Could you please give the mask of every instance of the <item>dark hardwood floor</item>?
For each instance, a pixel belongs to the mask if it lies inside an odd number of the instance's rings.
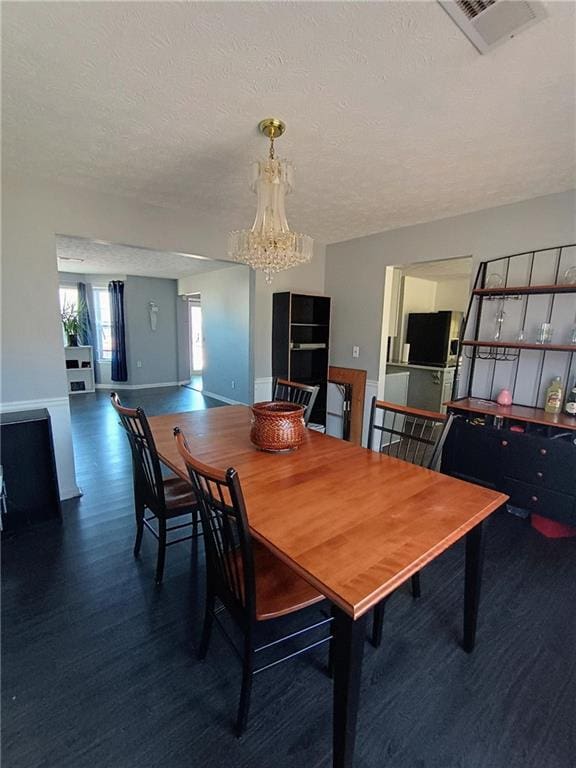
[[[43,525],[3,542],[3,745],[3,767],[12,768],[184,768],[211,766],[231,768],[330,768],[331,684],[324,672],[325,650],[296,659],[259,676],[255,681],[251,722],[247,734],[238,741],[231,732],[240,686],[240,666],[216,630],[206,663],[195,661],[203,596],[203,559],[201,543],[192,553],[188,543],[169,548],[163,587],[154,587],[155,541],[146,535],[140,560],[131,557],[134,533],[129,452],[104,392],[71,399],[78,479],[85,496],[64,505],[64,523]],[[415,603],[403,588],[389,600],[381,649],[366,648],[355,768],[573,768],[576,763],[576,540],[547,540],[531,529],[529,523],[501,512],[488,523],[485,575],[477,649],[471,657],[458,648],[463,587],[462,546],[455,547],[422,572],[423,597]],[[142,404],[149,414],[207,407],[218,404],[186,388],[131,392],[125,402]]]

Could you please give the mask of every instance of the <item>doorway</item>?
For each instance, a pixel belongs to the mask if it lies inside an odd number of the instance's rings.
[[[435,412],[445,412],[445,403],[450,400],[459,369],[458,348],[459,330],[469,301],[472,266],[471,256],[452,259],[417,263],[386,268],[389,293],[385,311],[385,337],[382,344],[384,379],[384,399],[397,404]]]
[[[190,385],[195,389],[202,391],[203,386],[202,375],[204,364],[204,343],[202,323],[202,317],[201,296],[199,292],[188,297],[189,321],[190,332],[189,341],[190,367],[191,374]]]

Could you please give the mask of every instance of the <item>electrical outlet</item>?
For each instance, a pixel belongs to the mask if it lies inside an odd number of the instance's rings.
[[[232,380],[231,383],[231,388],[234,389],[235,389],[235,380]]]
[[[353,346],[352,357],[355,358],[359,358],[360,350],[359,346]]]
[[[142,368],[142,362],[141,360],[137,360],[136,366],[138,367],[136,368]]]

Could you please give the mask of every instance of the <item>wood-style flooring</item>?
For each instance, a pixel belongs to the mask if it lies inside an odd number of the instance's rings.
[[[240,665],[217,630],[206,662],[195,659],[203,597],[203,545],[192,551],[188,543],[169,548],[163,587],[154,586],[155,540],[146,534],[140,559],[134,561],[131,465],[127,444],[104,392],[71,398],[77,475],[85,496],[65,504],[63,524],[48,523],[3,542],[2,661],[2,766],[12,768],[331,768],[331,684],[324,672],[325,648],[270,670],[255,679],[250,729],[240,741],[231,732],[240,686]],[[547,540],[531,529],[528,522],[500,512],[488,523],[485,573],[477,649],[470,657],[458,647],[462,619],[463,549],[459,544],[422,572],[423,598],[414,602],[404,587],[388,600],[382,648],[366,647],[355,768],[574,768],[576,760],[576,539]],[[124,402],[141,404],[150,415],[219,405],[186,388],[132,391]]]

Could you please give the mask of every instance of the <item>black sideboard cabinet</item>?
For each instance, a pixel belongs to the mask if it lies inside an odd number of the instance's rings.
[[[5,511],[2,515],[3,530],[7,533],[19,531],[32,524],[60,517],[61,511],[50,416],[46,409],[34,410],[0,414],[0,461],[2,465],[5,490]]]
[[[449,409],[455,417],[444,448],[442,464],[442,471],[457,477],[486,485],[510,495],[509,504],[568,525],[576,526],[576,430],[573,425],[536,423],[509,416],[508,409],[492,407],[490,413],[484,413],[479,405],[477,411],[469,410],[470,400],[464,400],[465,409],[458,409],[458,401],[451,402]],[[565,418],[566,422],[576,420]]]

